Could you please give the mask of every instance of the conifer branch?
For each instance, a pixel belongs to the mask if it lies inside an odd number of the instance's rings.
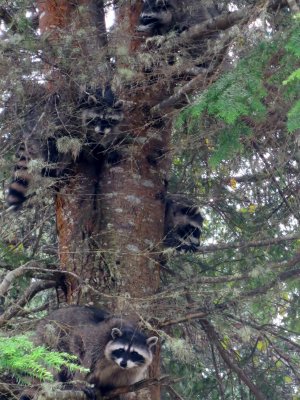
[[[260,390],[250,379],[246,374],[244,370],[242,370],[232,358],[230,354],[224,347],[220,341],[219,337],[213,325],[207,320],[201,320],[200,323],[208,338],[210,342],[216,346],[220,355],[225,363],[230,369],[230,370],[234,371],[241,380],[250,390],[254,396],[258,400],[266,400],[266,398]]]

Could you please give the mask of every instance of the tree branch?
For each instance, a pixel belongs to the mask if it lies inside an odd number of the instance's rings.
[[[187,284],[191,286],[195,285],[227,283],[231,282],[235,282],[252,278],[251,273],[244,274],[238,274],[225,276],[215,277],[205,277],[197,278],[190,282],[184,282],[180,284],[176,285],[171,285],[157,295],[162,298],[168,296],[171,292],[172,294],[176,291],[179,294],[186,294],[187,290],[186,288]],[[269,263],[268,265],[272,270],[276,270],[284,268],[286,269],[295,265],[299,262],[300,255],[297,255],[289,260],[285,260],[281,262],[277,263]]]
[[[295,269],[291,270],[285,271],[280,274],[274,279],[270,281],[271,282],[267,284],[260,287],[244,293],[239,296],[234,300],[232,301],[236,301],[238,299],[240,299],[252,297],[258,295],[265,294],[279,282],[284,282],[289,279],[293,278],[300,275],[300,269]],[[297,262],[300,262],[300,258],[299,258]]]
[[[0,9],[0,19],[2,19],[5,24],[8,25],[12,23],[13,19],[13,17],[12,12],[7,9],[7,7],[3,6],[1,6]]]
[[[259,332],[265,331],[274,336],[284,341],[291,346],[289,347],[293,349],[296,348],[298,352],[299,350],[300,352],[300,345],[292,340],[271,329],[272,328],[277,329],[275,330],[283,329],[282,327],[274,325],[268,324],[259,325],[254,322],[246,320],[242,318],[236,316],[229,313],[225,313],[224,315],[229,318],[251,327]],[[297,335],[294,331],[292,334]]]
[[[201,38],[204,34],[221,30],[225,30],[231,27],[237,23],[244,19],[249,19],[252,14],[251,13],[249,8],[241,10],[222,14],[212,19],[210,19],[202,23],[194,25],[180,34],[178,42],[180,46],[180,44],[197,40]]]
[[[21,276],[26,275],[32,276],[35,278],[49,279],[52,280],[58,276],[65,275],[70,275],[75,278],[79,281],[82,279],[77,275],[71,272],[58,270],[51,270],[47,269],[39,268],[39,263],[35,261],[31,260],[25,264],[9,272],[4,278],[0,286],[0,297],[6,294],[13,281]],[[37,274],[43,274],[40,276]]]
[[[159,322],[157,325],[158,328],[163,328],[167,326],[174,325],[184,322],[187,322],[194,319],[201,319],[207,317],[209,314],[209,312],[196,312],[194,313],[190,313],[178,318],[179,319],[168,319],[164,321]]]
[[[108,395],[103,397],[103,400],[108,400],[113,399],[122,394],[124,394],[130,392],[134,392],[153,386],[169,385],[173,382],[168,375],[166,375],[158,378],[154,378],[143,380],[134,384],[127,386],[121,387],[113,390],[108,393]]]
[[[167,388],[168,392],[172,395],[175,400],[184,400],[184,398],[178,394],[172,386],[167,386]]]
[[[293,269],[291,270],[283,271],[267,284],[247,292],[241,294],[232,300],[218,304],[214,308],[195,312],[188,313],[175,319],[168,319],[160,321],[154,319],[152,322],[158,329],[168,326],[190,321],[196,319],[201,319],[205,318],[214,311],[222,311],[238,301],[245,298],[252,297],[262,294],[264,294],[273,287],[280,281],[284,281],[300,275],[300,269]],[[240,275],[236,277],[223,277],[217,278],[205,277],[198,279],[194,283],[219,283],[229,281],[248,279],[252,277],[249,273],[244,275]],[[296,265],[300,260],[300,254],[298,254],[288,262],[275,264],[278,266],[290,267]],[[174,293],[177,287],[173,288],[160,294],[166,295],[171,289]],[[182,294],[187,292],[185,288]],[[186,286],[186,281],[183,285]]]
[[[203,81],[204,81],[203,77],[207,75],[208,71],[206,70],[202,70],[199,74],[185,85],[179,89],[176,93],[153,107],[152,107],[151,111],[152,115],[156,115],[180,102],[188,94],[197,89],[200,90],[203,85]]]
[[[186,46],[187,42],[192,42],[197,40],[206,34],[213,31],[214,32],[220,30],[225,30],[231,27],[238,22],[245,18],[249,18],[250,13],[246,9],[224,14],[199,24],[194,25],[187,30],[182,32],[176,39],[176,43],[175,47]],[[205,68],[203,69],[199,69],[197,76],[182,87],[173,95],[151,108],[151,113],[154,115],[158,114],[182,102],[186,105],[186,95],[196,90],[200,91],[203,86],[204,79],[211,70]],[[222,49],[223,49],[227,46],[223,44]],[[162,46],[162,51],[165,49]]]
[[[218,383],[221,400],[225,400],[224,386],[222,381],[222,377],[220,376],[219,369],[217,363],[216,356],[215,358],[214,344],[212,343],[210,343],[212,358],[213,363],[215,371],[216,377]]]
[[[199,252],[204,253],[214,252],[222,250],[231,249],[236,249],[256,247],[261,247],[273,245],[286,242],[289,241],[299,240],[300,239],[300,235],[299,234],[297,235],[288,235],[281,237],[270,239],[257,240],[248,242],[226,243],[221,243],[214,245],[203,246],[199,251]]]
[[[21,309],[38,293],[40,292],[57,286],[57,282],[55,281],[49,281],[45,282],[36,282],[29,287],[25,292],[23,296],[15,303],[4,312],[0,317],[0,327],[4,326],[11,318],[18,314]]]
[[[171,380],[169,376],[162,376],[162,377],[143,380],[134,384],[127,386],[120,387],[110,391],[107,395],[103,396],[98,392],[93,392],[96,400],[109,400],[119,398],[119,395],[125,394],[131,392],[135,392],[152,386],[161,385],[169,385],[175,381]],[[37,396],[37,400],[88,400],[90,397],[82,390],[64,390],[58,389],[50,392],[42,391]]]
[[[229,368],[237,374],[240,379],[250,390],[254,396],[258,400],[267,400],[263,394],[260,390],[249,378],[245,373],[232,359],[229,353],[222,345],[220,341],[217,333],[213,325],[207,320],[201,320],[200,323],[207,336],[211,343],[215,345],[218,350],[220,355]]]
[[[285,281],[295,277],[300,276],[300,269],[293,269],[284,271],[276,276],[273,280],[266,284],[254,289],[247,292],[244,292],[237,296],[232,300],[220,304],[216,307],[223,310],[224,308],[226,309],[229,305],[234,304],[238,301],[244,299],[250,298],[256,296],[266,294],[270,289],[274,287],[280,282],[285,282]],[[300,262],[300,252],[285,265],[289,267],[295,265]]]
[[[297,13],[300,12],[300,7],[298,5],[296,0],[288,0],[286,1],[290,9],[293,13]]]
[[[261,150],[258,142],[254,141],[253,142],[253,146],[256,151],[264,164],[266,169],[270,175],[275,187],[276,187],[278,192],[281,197],[287,208],[298,221],[300,221],[300,215],[298,210],[293,210],[286,197],[284,193],[276,179],[275,175],[274,174],[274,169]]]

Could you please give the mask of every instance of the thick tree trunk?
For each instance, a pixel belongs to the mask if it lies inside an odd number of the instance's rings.
[[[158,102],[163,87],[157,85],[145,93],[141,89],[133,94],[124,89],[120,91],[123,99],[131,101],[134,106],[126,113],[120,129],[129,140],[120,145],[121,162],[113,165],[98,161],[94,163],[78,160],[72,175],[60,189],[56,197],[57,230],[59,241],[60,268],[78,274],[80,281],[66,276],[67,302],[72,303],[102,305],[103,303],[114,312],[133,317],[153,315],[153,311],[147,302],[147,297],[154,294],[159,288],[159,253],[163,237],[164,207],[162,199],[165,191],[166,171],[168,164],[165,153],[170,141],[170,126],[162,134],[150,125],[149,109]],[[69,1],[41,1],[41,16],[40,25],[42,32],[50,32],[51,42],[58,46],[64,32],[77,28],[89,26],[95,22],[95,13],[86,13],[87,19],[77,18],[74,24],[78,9]],[[131,57],[140,44],[140,39],[130,39],[135,28],[141,3],[137,1],[133,6],[123,5],[118,16],[119,26],[118,35],[129,38],[125,44]],[[98,44],[79,46],[84,49],[83,54],[93,63],[93,51],[106,43],[104,37],[100,34]],[[139,400],[157,400],[161,397],[159,387],[151,389],[151,394],[146,391],[138,395]],[[151,378],[159,375],[159,353],[150,370]],[[119,69],[124,67],[124,60],[117,60]],[[97,74],[90,73],[94,85]],[[100,74],[100,87],[104,80]],[[106,79],[111,78],[111,73],[107,73]],[[53,72],[56,78],[58,72]],[[99,12],[100,18],[104,14]],[[75,47],[79,43],[74,41]]]

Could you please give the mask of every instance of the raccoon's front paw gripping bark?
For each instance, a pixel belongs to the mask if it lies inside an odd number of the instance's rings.
[[[93,400],[97,400],[97,396],[95,388],[89,387],[85,387],[87,388],[83,388],[82,390],[86,396],[88,398],[86,399]]]

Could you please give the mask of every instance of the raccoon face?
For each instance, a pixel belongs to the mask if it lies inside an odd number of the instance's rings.
[[[144,0],[144,5],[140,17],[139,24],[136,31],[144,32],[152,34],[163,34],[167,32],[170,28],[173,21],[174,8],[170,0]]]
[[[103,135],[108,134],[113,130],[113,128],[121,122],[123,118],[122,106],[122,102],[116,100],[116,98],[109,85],[104,88],[105,89],[99,88],[95,90],[88,89],[84,92],[79,100],[79,107],[81,114],[82,123],[83,127],[93,131],[97,134]]]
[[[133,330],[122,330],[118,328],[113,328],[111,334],[112,340],[106,345],[105,352],[105,357],[116,364],[122,369],[141,368],[145,368],[151,364],[153,356],[151,348],[157,343],[158,338],[155,336],[148,338],[140,332]]]

